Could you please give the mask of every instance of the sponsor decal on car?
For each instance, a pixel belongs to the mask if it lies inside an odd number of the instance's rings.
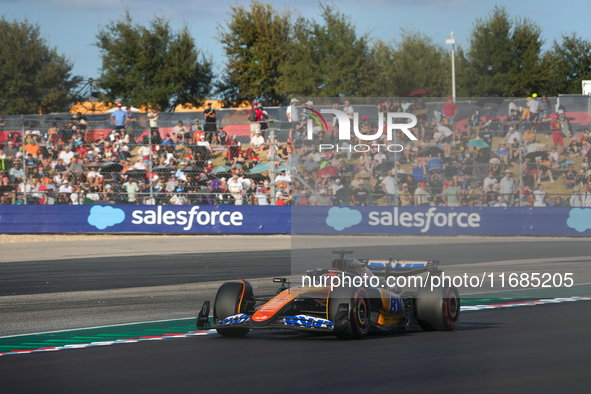
[[[293,327],[312,329],[330,329],[334,328],[334,323],[329,320],[317,317],[304,315],[298,315],[294,316],[286,316],[284,319],[286,325]]]
[[[250,319],[249,315],[242,314],[238,314],[236,315],[230,316],[221,320],[218,324],[221,325],[229,325],[240,324],[244,323]]]

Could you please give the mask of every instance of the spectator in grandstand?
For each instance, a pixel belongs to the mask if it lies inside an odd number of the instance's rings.
[[[36,158],[40,155],[41,151],[36,139],[32,138],[25,146],[25,152],[32,155],[35,159]]]
[[[572,164],[569,164],[567,170],[564,174],[564,183],[566,188],[569,189],[574,188],[575,185],[577,180],[577,174]]]
[[[318,162],[314,160],[314,155],[310,154],[307,159],[307,160],[303,162],[302,167],[305,175],[312,176],[310,177],[315,177],[319,164]]]
[[[458,106],[453,102],[453,98],[452,96],[448,96],[448,98],[447,103],[443,105],[442,109],[443,115],[447,120],[447,124],[451,127],[454,123],[458,112]]]
[[[217,135],[216,133],[217,143],[220,145],[226,145],[228,139],[228,135],[226,131],[222,128],[223,129],[219,129]]]
[[[68,166],[75,155],[72,151],[70,145],[65,145],[64,150],[60,152],[58,157],[62,160],[65,165]]]
[[[258,108],[261,112],[261,131],[263,132],[268,129],[268,123],[266,122],[270,117],[268,112],[266,111],[261,103],[259,103],[258,106]]]
[[[490,171],[489,171],[487,176],[483,181],[482,190],[488,190],[492,185],[492,188],[497,188],[497,190],[499,186],[497,185],[498,179],[494,176],[494,172]]]
[[[135,134],[135,130],[138,126],[137,121],[138,120],[136,116],[132,111],[131,106],[127,106],[126,111],[125,126],[126,134],[128,138],[129,143],[134,144],[136,143]]]
[[[530,114],[529,121],[532,122],[539,120],[539,102],[537,99],[537,95],[534,93],[532,96],[527,98],[527,105]]]
[[[301,118],[298,107],[297,106],[300,101],[296,98],[292,98],[289,105],[286,110],[286,114],[287,118],[290,123],[290,127],[289,138],[292,139],[294,130],[299,123]]]
[[[155,108],[151,107],[148,111],[147,115],[150,131],[152,135],[157,134],[159,134],[158,123],[159,118],[160,120],[160,112],[155,109]],[[155,143],[154,141],[151,142]]]
[[[346,114],[350,121],[351,122],[353,122],[354,116],[354,108],[350,105],[349,101],[345,101],[344,104],[342,111]]]
[[[415,189],[414,196],[414,205],[417,206],[422,206],[429,205],[429,195],[426,189],[426,185],[425,182],[421,182],[417,188]]]
[[[512,206],[514,202],[516,189],[516,184],[512,176],[512,172],[507,170],[504,177],[501,179],[500,184],[499,191],[504,200],[510,205]]]
[[[541,183],[542,177],[544,175],[548,176],[550,180],[551,183],[554,183],[553,174],[551,168],[551,163],[549,159],[540,159],[536,158],[536,162],[538,167],[537,169],[537,173],[538,177],[537,183]]]
[[[210,144],[206,139],[204,135],[201,135],[199,140],[197,143],[197,147],[201,147],[204,153],[203,158],[206,161],[209,157],[213,152],[213,151]]]
[[[519,107],[517,105],[517,98],[512,98],[508,106],[508,111],[507,115],[510,117],[513,114],[518,112],[519,111]]]
[[[62,183],[60,187],[59,188],[59,192],[62,193],[72,193],[73,189],[72,182],[67,179],[63,179],[61,183]]]
[[[331,184],[330,182],[330,186],[332,193],[332,195],[336,195],[338,191],[344,188],[344,186],[340,178],[336,178]]]
[[[250,146],[256,151],[260,151],[265,149],[265,142],[264,138],[261,134],[261,130],[258,131],[251,135]]]
[[[15,188],[14,184],[12,184],[9,178],[5,176],[2,179],[2,183],[0,186],[0,196],[9,197],[13,196],[14,191],[15,193]]]
[[[256,132],[261,130],[261,126],[260,122],[262,118],[262,112],[258,107],[258,102],[254,101],[256,102],[253,102],[252,107],[247,113],[248,119],[250,126],[250,132],[251,134],[255,134]]]
[[[13,158],[15,157],[18,150],[16,149],[13,141],[9,140],[7,143],[7,146],[4,152],[5,156],[8,158]]]
[[[398,186],[395,179],[392,175],[392,170],[389,170],[386,177],[380,183],[386,195],[387,199],[387,205],[390,206],[394,203],[394,205],[398,205],[397,197],[398,191]]]
[[[402,189],[399,196],[401,206],[408,206],[413,205],[413,197],[409,190],[409,187],[407,183],[403,183],[402,185]]]
[[[511,127],[509,127],[506,139],[506,144],[510,147],[514,146],[514,142],[519,142],[520,134],[515,128]]]
[[[127,193],[126,203],[129,204],[136,204],[138,203],[137,194],[138,193],[140,189],[138,184],[137,183],[133,178],[129,177],[128,177],[126,181],[122,186],[123,190]]]
[[[580,188],[577,186],[573,188],[573,192],[569,199],[569,205],[572,207],[582,207],[583,205],[582,201],[582,197],[580,193]]]
[[[172,142],[176,144],[177,143],[181,143],[185,142],[186,138],[189,133],[189,131],[182,121],[179,121],[175,127],[173,129],[173,133]]]
[[[496,155],[505,165],[508,164],[509,150],[506,146],[506,142],[500,142],[499,145],[498,149],[494,150]]]
[[[258,185],[257,184],[255,197],[257,205],[269,205],[268,195],[268,191],[266,187]]]
[[[446,206],[456,207],[460,205],[460,191],[453,180],[449,182],[449,186],[443,190],[442,197],[443,201]]]
[[[204,129],[200,124],[200,123],[199,119],[194,119],[194,123],[191,127],[191,134],[194,142],[195,141],[199,141],[201,136],[201,135],[205,135]],[[207,140],[207,135],[206,138]]]
[[[496,199],[498,200],[493,204],[493,207],[506,207],[508,206],[504,199],[500,196]]]
[[[495,157],[491,158],[489,162],[488,173],[492,173],[495,178],[499,179],[502,177],[503,173],[503,166],[500,161],[499,158]]]
[[[330,205],[330,199],[328,196],[327,190],[325,189],[319,189],[314,193],[310,196],[309,201],[310,205],[315,206],[326,206]],[[357,205],[362,205],[360,204],[354,204]]]
[[[534,207],[546,207],[546,193],[544,190],[544,186],[541,184],[539,184],[537,189],[533,192],[534,198]]]
[[[205,126],[204,129],[206,139],[211,145],[216,141],[217,123],[216,114],[216,110],[212,107],[212,103],[208,101],[207,107],[204,111]]]
[[[122,110],[122,104],[118,102],[117,106],[117,110],[113,112],[110,116],[110,117],[112,121],[115,125],[115,130],[118,132],[124,129],[125,127],[125,123],[127,115],[127,112]]]
[[[233,173],[231,178],[227,181],[228,189],[235,201],[235,205],[243,205],[243,196],[242,194],[245,182],[243,178],[238,175],[237,173]]]
[[[25,172],[22,167],[21,169],[21,164],[19,161],[15,161],[14,164],[13,168],[10,169],[8,175],[9,173],[10,181],[13,183],[18,183],[22,182],[25,178]]]

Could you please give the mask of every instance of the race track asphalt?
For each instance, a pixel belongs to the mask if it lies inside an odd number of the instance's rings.
[[[230,280],[241,278],[259,278],[290,274],[290,258],[295,257],[309,260],[314,267],[326,266],[335,257],[330,253],[335,247],[305,249],[304,238],[293,237],[300,249],[264,251],[253,251],[112,257],[97,257],[81,259],[66,259],[51,261],[8,262],[0,264],[0,296],[117,289]],[[508,243],[488,242],[459,243],[391,246],[387,245],[354,247],[355,255],[370,258],[382,258],[394,257],[401,260],[439,260],[444,268],[448,264],[464,265],[484,262],[542,258],[546,259],[591,256],[591,246],[588,240],[565,241],[557,239],[552,241],[538,242],[534,240]]]
[[[132,392],[153,393],[175,392],[186,393],[314,393],[477,392],[587,393],[591,391],[589,343],[589,328],[591,324],[590,302],[571,303],[463,313],[458,330],[443,333],[409,332],[391,335],[374,335],[359,341],[342,341],[335,338],[287,334],[252,333],[241,339],[230,339],[217,336],[209,336],[47,353],[11,356],[0,359],[0,373],[3,393],[128,393]]]
[[[0,385],[2,393],[43,393],[185,392],[189,393],[270,392],[340,392],[344,393],[443,392],[591,392],[591,330],[591,301],[469,312],[463,312],[459,329],[450,333],[407,332],[393,335],[373,335],[361,341],[341,341],[331,337],[255,332],[243,339],[226,339],[217,335],[33,354],[0,357]],[[47,261],[7,262],[0,264],[0,309],[4,322],[0,323],[0,335],[162,318],[194,316],[202,298],[210,298],[219,282],[241,278],[265,278],[289,274],[291,250],[270,251],[113,257]],[[481,263],[544,260],[547,268],[555,258],[567,265],[569,257],[583,264],[591,249],[586,239],[573,241],[524,239],[517,242],[479,242],[396,246],[376,245],[355,247],[356,255],[372,258],[431,259],[466,267]],[[330,248],[308,249],[299,244],[295,257],[312,259],[321,254],[323,265],[331,259]],[[96,300],[114,294],[105,305],[98,306]],[[187,302],[187,295],[198,291],[201,295]],[[20,318],[19,325],[5,323]]]

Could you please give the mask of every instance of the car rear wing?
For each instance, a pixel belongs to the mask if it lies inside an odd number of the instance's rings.
[[[382,274],[384,277],[393,276],[404,276],[415,275],[427,272],[431,273],[433,275],[438,275],[442,272],[438,269],[439,261],[434,260],[426,261],[408,261],[402,260],[391,259],[387,260],[362,260],[370,271],[378,275]]]

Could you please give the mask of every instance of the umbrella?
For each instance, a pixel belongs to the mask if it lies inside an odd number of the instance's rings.
[[[114,107],[106,111],[107,114],[113,113],[119,109],[126,110],[127,108],[127,106],[122,106],[121,108],[117,107]],[[140,111],[138,108],[131,106],[131,111],[137,113],[141,112]]]
[[[188,166],[183,169],[183,172],[188,173],[199,173],[203,172],[203,168],[194,166]]]
[[[409,95],[409,97],[416,96],[420,96],[424,95],[431,94],[431,91],[424,89],[419,89],[421,90],[416,90],[412,91]]]
[[[140,169],[134,169],[127,171],[124,175],[132,177],[146,177],[148,172],[146,170]]]
[[[212,170],[212,174],[222,173],[227,171],[231,169],[231,167],[226,165],[221,165],[216,167]]]
[[[32,191],[37,192],[41,192],[49,190],[54,190],[55,188],[55,186],[51,184],[47,185],[43,184],[38,186]]]
[[[476,147],[487,148],[489,147],[489,145],[486,141],[475,139],[477,140],[472,140],[467,143],[468,146]]]
[[[262,163],[258,164],[251,169],[250,172],[250,173],[255,174],[261,173],[270,169],[271,167],[271,163],[269,162],[264,162],[266,163]]]
[[[531,160],[535,160],[535,158],[539,157],[543,160],[547,160],[548,158],[549,153],[545,151],[534,151],[536,152],[531,152],[526,155],[526,158]]]
[[[338,172],[338,168],[328,165],[330,166],[327,166],[318,171],[317,175],[320,177],[329,176],[335,176]]]
[[[176,169],[172,166],[168,165],[161,165],[153,168],[153,172],[168,172],[173,171]]]
[[[122,171],[123,167],[123,166],[115,162],[106,162],[108,163],[104,163],[104,165],[100,170],[101,173],[106,172],[118,172]]]
[[[419,151],[418,156],[418,157],[435,156],[439,156],[439,155],[444,153],[443,149],[433,146],[428,146]]]

